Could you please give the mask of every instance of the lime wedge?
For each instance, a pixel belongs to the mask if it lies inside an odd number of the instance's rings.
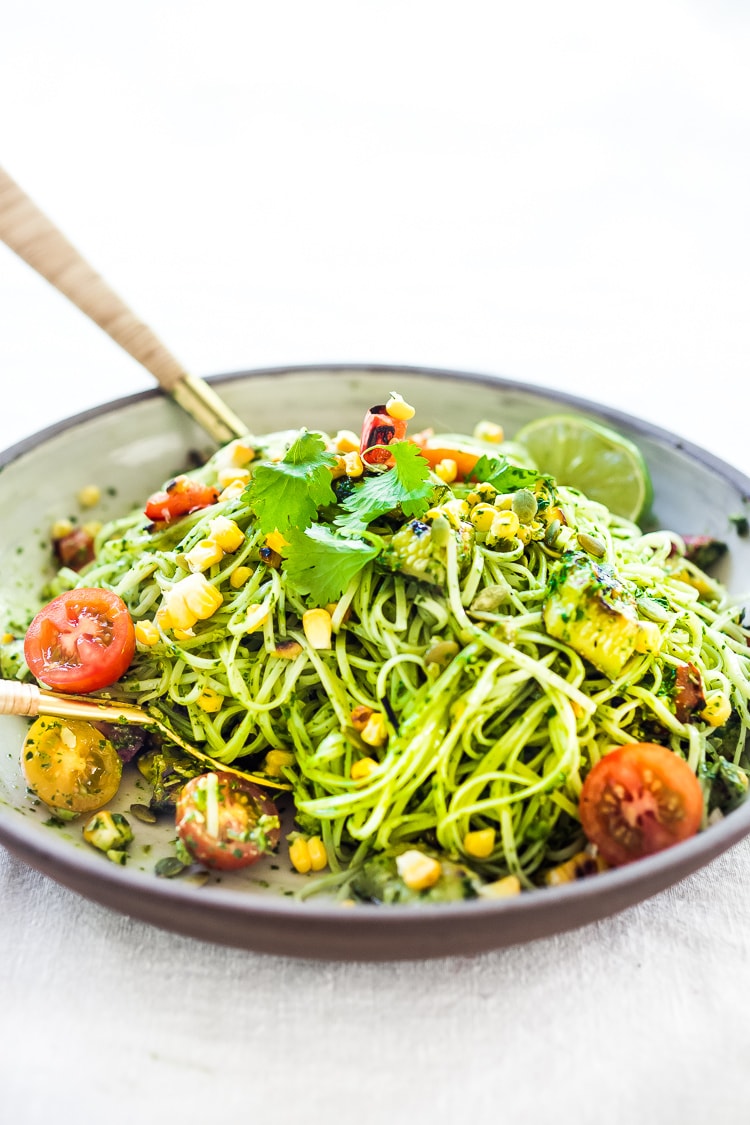
[[[591,499],[607,506],[611,512],[626,519],[636,521],[647,512],[653,497],[652,483],[647,465],[639,449],[621,434],[581,416],[570,414],[558,414],[534,419],[515,434],[511,441],[527,450],[539,470],[554,477],[560,485],[575,488]]]

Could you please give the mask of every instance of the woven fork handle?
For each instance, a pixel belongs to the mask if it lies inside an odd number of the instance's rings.
[[[2,168],[0,168],[0,238],[30,266],[63,294],[154,376],[165,391],[220,444],[247,433],[247,428],[219,397],[207,383],[189,374],[146,324],[141,321]]]

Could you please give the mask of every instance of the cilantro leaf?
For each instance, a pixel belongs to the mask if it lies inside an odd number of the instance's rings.
[[[336,501],[330,469],[336,464],[336,456],[325,451],[325,443],[321,435],[303,430],[290,447],[282,461],[261,463],[254,467],[252,479],[242,495],[255,512],[261,532],[268,535],[276,529],[286,536],[291,529],[308,527],[315,518],[319,507]]]
[[[344,591],[353,577],[369,562],[379,554],[380,547],[357,538],[347,538],[337,534],[325,524],[314,524],[304,531],[294,529],[289,535],[290,545],[288,556],[284,564],[284,572],[287,582],[301,594],[309,594],[320,605],[335,601]]]
[[[353,530],[361,530],[378,517],[398,507],[407,518],[419,517],[428,509],[435,486],[431,479],[429,462],[421,455],[418,447],[411,442],[394,442],[388,447],[394,459],[394,467],[365,479],[343,503],[346,513],[335,520],[337,526]]]
[[[544,475],[533,469],[524,468],[512,464],[504,457],[496,458],[483,454],[466,479],[489,483],[500,492],[508,492],[531,487],[539,480],[546,479]]]

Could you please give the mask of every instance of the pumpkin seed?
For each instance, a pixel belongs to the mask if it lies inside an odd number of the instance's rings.
[[[185,869],[185,865],[176,857],[164,857],[157,862],[154,869],[157,876],[165,878],[172,878],[178,875]]]
[[[157,816],[149,806],[138,803],[130,804],[129,810],[137,819],[145,823],[153,824],[157,822]]]

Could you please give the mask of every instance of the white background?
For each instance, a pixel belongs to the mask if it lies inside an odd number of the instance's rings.
[[[750,349],[750,10],[739,0],[535,3],[421,0],[132,1],[125,6],[82,0],[5,0],[0,31],[0,162],[196,375],[291,363],[372,362],[419,364],[488,372],[581,394],[657,422],[750,471],[746,390]],[[84,902],[4,855],[0,926],[2,1115],[17,1122],[92,1120],[93,1103],[108,1121],[157,1120],[400,1121],[651,1122],[748,1121],[749,850],[741,846],[687,883],[611,922],[505,954],[413,966],[310,965],[259,957],[170,937]],[[6,248],[0,246],[0,447],[71,414],[151,384],[153,379]]]

